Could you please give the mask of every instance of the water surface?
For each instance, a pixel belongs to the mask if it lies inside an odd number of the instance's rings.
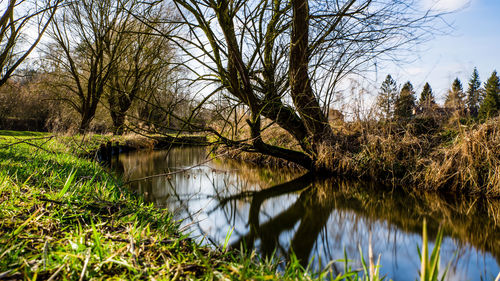
[[[185,229],[206,243],[221,245],[229,231],[234,229],[229,239],[231,247],[255,249],[263,256],[274,254],[286,258],[292,250],[304,266],[310,265],[315,270],[329,266],[334,271],[343,271],[343,263],[329,263],[333,260],[344,259],[344,250],[355,268],[360,268],[360,248],[366,258],[370,246],[373,250],[374,259],[380,258],[381,273],[394,280],[413,281],[417,279],[420,265],[417,249],[421,244],[422,220],[427,217],[430,237],[434,238],[440,225],[444,230],[445,236],[443,240],[441,255],[441,267],[450,266],[447,280],[494,280],[500,269],[500,201],[424,193],[419,194],[381,188],[372,183],[334,179],[314,179],[300,171],[259,167],[228,160],[210,160],[206,148],[192,147],[188,148],[174,148],[169,151],[142,151],[119,155],[111,164],[126,180],[137,180],[130,184],[132,189],[140,194],[149,202],[172,211]],[[160,174],[169,174],[164,176],[138,180],[142,178]]]

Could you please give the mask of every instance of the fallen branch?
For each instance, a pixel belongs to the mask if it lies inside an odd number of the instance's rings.
[[[148,239],[137,242],[137,244],[147,245],[158,244],[172,244],[176,242],[177,241],[181,242],[182,241],[189,241],[192,239],[190,238],[186,238],[184,239],[177,240],[173,239],[165,239],[158,241],[152,241]],[[111,241],[116,242],[130,243],[131,241],[130,239],[110,238],[106,238],[106,239]]]
[[[134,182],[150,179],[160,177],[164,177],[184,172],[188,171],[194,168],[202,166],[212,161],[217,157],[229,153],[230,152],[226,152],[224,153],[216,156],[216,157],[212,157],[204,161],[194,165],[181,169],[171,172],[153,175],[140,178],[127,181],[122,185],[127,185]]]
[[[55,136],[47,136],[49,137],[44,137],[27,139],[16,142],[0,147],[0,149],[5,149],[9,147],[24,143],[25,144],[36,147],[37,148],[49,153],[56,154],[56,152],[52,151],[50,151],[40,146],[29,142],[30,141],[38,140],[47,139],[47,140],[44,144],[54,137]]]

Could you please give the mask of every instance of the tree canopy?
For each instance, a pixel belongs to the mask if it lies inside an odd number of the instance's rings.
[[[415,107],[415,100],[416,100],[414,91],[413,86],[408,80],[403,86],[396,100],[395,105],[395,110],[394,114],[396,119],[407,119],[413,116],[413,111]]]
[[[451,88],[448,92],[445,102],[445,107],[457,110],[463,110],[465,107],[465,100],[464,102],[465,93],[464,95],[462,84],[458,78],[456,78],[453,82]]]
[[[392,75],[387,75],[386,79],[385,79],[380,88],[377,98],[377,105],[383,118],[387,120],[392,118],[394,113],[394,107],[396,102],[396,98],[398,93],[398,89],[396,81],[390,76]]]
[[[476,67],[474,69],[468,84],[468,88],[466,92],[466,103],[467,109],[470,115],[475,116],[477,116],[479,108],[479,105],[481,101],[481,83],[479,78],[479,74]]]
[[[308,168],[319,168],[317,161],[320,147],[334,145],[336,137],[332,131],[325,114],[330,106],[331,97],[337,92],[339,83],[351,75],[359,74],[383,59],[392,59],[397,51],[406,50],[413,44],[422,41],[435,30],[433,26],[439,15],[416,9],[414,5],[417,1],[375,0],[354,1],[296,0],[290,1],[276,0],[272,1],[174,0],[174,4],[182,18],[178,23],[177,34],[166,35],[183,51],[184,64],[193,71],[190,77],[193,83],[205,83],[204,102],[217,95],[224,95],[232,108],[243,106],[251,134],[247,140],[236,140],[225,138],[225,132],[213,127],[190,125],[213,133],[228,144],[247,150],[287,159]],[[293,151],[270,145],[263,140],[261,132],[266,128],[262,126],[263,119],[267,119],[283,128],[294,137],[302,151]]]
[[[481,104],[479,111],[479,118],[484,120],[485,119],[495,116],[500,108],[500,81],[496,71],[493,71],[490,77],[485,84],[485,95],[484,99]]]
[[[436,104],[433,92],[431,86],[427,82],[424,86],[419,99],[419,105],[420,109],[424,112],[431,110]]]

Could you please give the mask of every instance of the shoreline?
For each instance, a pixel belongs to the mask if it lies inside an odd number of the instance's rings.
[[[0,134],[0,222],[0,273],[2,278],[19,279],[65,279],[76,280],[98,278],[114,278],[130,280],[147,278],[166,279],[260,279],[270,277],[274,279],[294,280],[297,275],[304,276],[304,280],[317,280],[318,276],[309,275],[299,264],[290,264],[288,272],[278,272],[278,263],[264,263],[259,258],[232,251],[226,251],[201,245],[179,230],[179,225],[168,211],[143,202],[140,196],[134,196],[121,185],[121,181],[110,174],[96,162],[76,155],[75,151],[65,138],[30,134],[12,136]]]
[[[337,129],[339,140],[335,146],[322,146],[316,160],[319,177],[338,176],[343,178],[375,181],[393,188],[402,188],[413,190],[435,191],[493,198],[500,198],[500,118],[494,118],[482,124],[446,126],[439,125],[430,132],[420,132],[414,128],[429,120],[417,120],[404,126],[397,126],[388,132],[382,130],[373,124],[368,124],[373,127],[365,130],[361,124],[348,124]],[[233,152],[227,157],[237,160],[280,167],[287,166],[298,167],[295,163],[254,152]],[[270,144],[293,149],[293,139],[279,130],[271,130],[266,134],[274,137],[267,139]],[[345,149],[346,144],[350,145],[350,149]],[[350,125],[357,128],[345,128]]]

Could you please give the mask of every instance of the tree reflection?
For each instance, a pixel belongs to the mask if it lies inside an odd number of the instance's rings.
[[[367,183],[334,179],[314,179],[309,173],[294,180],[259,191],[245,191],[230,196],[217,198],[219,202],[217,208],[223,208],[233,202],[243,200],[251,202],[248,217],[249,232],[239,237],[237,241],[231,244],[234,249],[242,246],[248,250],[253,249],[259,239],[261,255],[270,256],[277,250],[288,255],[293,251],[302,265],[306,266],[310,259],[312,250],[320,235],[325,228],[334,211],[342,213],[354,213],[358,219],[370,221],[370,223],[379,222],[399,231],[420,235],[422,227],[422,220],[425,216],[429,222],[429,234],[431,238],[435,236],[440,225],[444,228],[446,236],[458,239],[460,246],[467,242],[479,249],[492,254],[500,264],[500,240],[497,235],[500,231],[500,203],[496,201],[487,201],[486,199],[461,197],[435,193],[409,194],[401,190],[385,190]],[[261,222],[259,218],[262,213],[262,206],[265,201],[290,193],[299,193],[298,200],[265,222]],[[293,231],[288,249],[280,243],[279,236],[288,231]],[[335,223],[340,232],[346,222],[344,218],[337,218]],[[331,237],[322,243],[330,243]],[[354,233],[344,233],[344,235],[353,235]],[[332,223],[327,226],[332,229]],[[329,229],[333,233],[339,232]]]
[[[249,250],[256,248],[262,256],[270,256],[275,252],[281,257],[289,257],[292,250],[302,265],[306,266],[312,256],[320,257],[324,263],[312,264],[315,270],[334,259],[343,258],[343,250],[351,260],[359,260],[358,244],[366,251],[369,247],[369,230],[372,232],[375,257],[381,252],[383,270],[396,278],[413,278],[419,263],[416,247],[421,240],[422,220],[427,217],[429,237],[433,238],[439,226],[443,227],[448,252],[443,253],[443,260],[449,261],[456,254],[453,271],[461,273],[462,267],[472,267],[471,272],[455,276],[457,280],[470,278],[471,274],[484,275],[479,271],[497,270],[500,262],[500,201],[432,192],[407,192],[400,188],[388,189],[369,182],[344,180],[337,178],[318,179],[309,174],[301,176],[279,169],[250,167],[238,162],[222,161],[166,177],[160,177],[133,183],[130,188],[144,196],[145,200],[170,209],[178,220],[196,236],[205,237],[215,245],[221,244],[229,229],[234,228],[230,247]],[[127,155],[121,155],[115,169],[132,179],[172,171],[177,171],[205,160],[204,150],[183,148],[166,153],[154,152]],[[477,264],[482,257],[486,260]],[[416,270],[408,274],[407,270]]]
[[[307,174],[292,181],[282,184],[260,191],[248,193],[242,193],[220,200],[222,206],[232,200],[236,200],[246,197],[250,197],[251,201],[248,221],[250,228],[249,234],[243,236],[237,241],[230,246],[234,248],[239,248],[242,243],[246,249],[252,249],[257,239],[261,239],[261,251],[263,255],[270,256],[278,248],[284,249],[279,243],[279,236],[285,231],[293,229],[296,224],[301,222],[291,242],[291,247],[287,252],[293,251],[302,265],[306,266],[311,252],[315,242],[321,231],[325,226],[328,219],[333,208],[332,204],[323,204],[315,194],[312,174]],[[285,194],[298,191],[302,191],[297,201],[288,208],[265,223],[260,224],[259,217],[261,206],[265,200]]]

